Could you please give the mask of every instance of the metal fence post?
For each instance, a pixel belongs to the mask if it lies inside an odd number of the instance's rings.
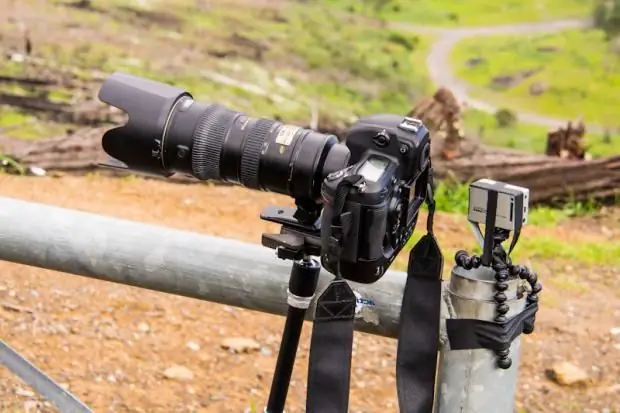
[[[440,371],[436,395],[439,413],[487,413],[513,413],[515,409],[515,397],[519,366],[521,341],[519,337],[512,342],[510,353],[513,363],[507,371],[496,367],[496,355],[488,349],[462,350],[449,350],[449,342],[442,345]],[[453,268],[450,280],[445,288],[444,305],[449,318],[465,318],[492,321],[495,315],[494,288],[494,271],[489,267],[467,270],[457,266]],[[509,281],[509,288],[506,292],[510,309],[506,316],[511,317],[523,311],[526,303],[526,295],[522,293],[523,280],[516,279]]]

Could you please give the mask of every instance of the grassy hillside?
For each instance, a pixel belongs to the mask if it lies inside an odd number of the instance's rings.
[[[309,4],[215,0],[210,2],[210,9],[201,10],[193,4],[172,0],[150,1],[148,10],[130,1],[94,1],[92,10],[69,7],[69,0],[42,3],[37,0],[26,0],[8,9],[9,24],[0,25],[1,51],[8,54],[22,50],[22,41],[18,21],[29,27],[34,53],[25,61],[6,61],[0,68],[0,76],[65,78],[66,82],[45,88],[0,81],[0,92],[41,98],[54,103],[72,103],[95,97],[102,80],[110,73],[120,70],[172,83],[188,89],[199,100],[222,102],[234,109],[302,124],[311,120],[311,106],[318,106],[321,119],[337,123],[349,121],[353,116],[379,112],[405,113],[422,94],[430,93],[432,87],[426,76],[425,57],[432,38],[385,28],[362,17],[370,9],[354,6],[355,14],[341,13],[350,7],[343,1],[321,1]],[[543,151],[546,128],[528,125],[500,129],[491,115],[468,110],[464,125],[471,136],[479,136],[486,143],[539,152]],[[0,108],[0,134],[23,138],[47,137],[61,134],[73,126],[69,120],[39,112],[25,111],[6,106]],[[479,85],[489,75],[481,65],[463,70],[463,61],[486,52],[494,40],[484,39],[458,49],[455,59],[464,77]],[[490,62],[493,71],[507,70],[513,56],[500,51]],[[592,137],[595,155],[617,150],[614,142],[605,142],[599,135]],[[498,99],[506,97],[515,108],[521,107],[514,99],[517,91],[493,92]],[[483,2],[469,2],[471,9],[493,18],[493,8],[480,12]],[[415,13],[433,9],[435,3],[420,1]],[[522,2],[520,11],[532,6],[532,2]],[[440,4],[435,11],[449,9]]]
[[[457,75],[481,89],[474,93],[493,100],[505,102],[510,106],[555,116],[572,117],[583,116],[587,122],[620,129],[616,108],[620,102],[620,55],[616,45],[605,41],[603,33],[596,30],[571,30],[564,33],[522,37],[498,37],[481,39],[468,39],[457,45],[453,58]]]
[[[512,148],[542,154],[545,150],[547,133],[550,128],[544,126],[522,123],[501,127],[494,116],[474,109],[467,109],[464,114],[464,127],[467,135],[488,145]],[[607,134],[596,131],[587,131],[585,142],[589,153],[595,157],[612,155],[620,153],[620,129],[614,130]],[[566,117],[567,122],[572,118]]]
[[[382,111],[404,113],[421,94],[428,91],[423,68],[418,62],[423,60],[428,40],[419,36],[379,28],[353,16],[344,17],[319,5],[276,5],[241,2],[234,8],[225,0],[211,1],[209,10],[200,11],[191,3],[164,0],[151,3],[150,9],[127,6],[128,2],[93,2],[94,9],[77,9],[66,2],[54,2],[43,7],[46,18],[45,26],[36,25],[41,9],[37,2],[25,2],[13,11],[14,17],[30,25],[34,55],[24,62],[12,61],[0,66],[0,75],[40,76],[41,72],[70,73],[85,86],[88,96],[93,95],[104,75],[120,70],[176,84],[191,91],[197,99],[220,102],[259,116],[278,116],[288,121],[307,122],[310,117],[310,105],[318,104],[323,116],[345,121],[355,115]],[[33,115],[5,108],[0,113],[0,128],[8,128],[6,134],[18,137],[35,137],[48,134],[55,129],[28,122]],[[4,53],[21,48],[21,38],[16,25],[2,25],[0,33],[6,40],[2,46]],[[68,102],[85,92],[63,86],[47,91],[47,98],[55,102]],[[41,91],[0,81],[0,91],[33,95]]]
[[[344,10],[359,13],[392,21],[405,22],[433,26],[470,26],[497,25],[511,23],[540,21],[588,16],[592,6],[592,0],[512,0],[508,1],[480,0],[455,1],[433,0],[322,0],[326,4],[337,6]]]

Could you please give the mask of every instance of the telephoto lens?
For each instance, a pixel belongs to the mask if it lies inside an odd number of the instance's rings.
[[[102,145],[105,152],[117,161],[115,166],[157,175],[170,176],[175,173],[183,173],[201,180],[217,180],[237,183],[249,188],[286,194],[301,202],[319,202],[321,184],[328,174],[346,168],[350,157],[349,149],[338,141],[337,137],[267,119],[254,118],[216,103],[208,104],[195,101],[190,93],[170,85],[123,73],[115,73],[105,81],[99,93],[100,100],[124,111],[129,117],[127,124],[107,131],[103,136]]]

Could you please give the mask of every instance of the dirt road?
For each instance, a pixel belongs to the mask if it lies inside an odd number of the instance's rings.
[[[525,35],[541,33],[549,33],[578,28],[587,28],[591,24],[589,20],[561,20],[548,22],[529,23],[510,25],[451,29],[416,26],[401,24],[395,25],[395,27],[421,33],[426,33],[439,37],[432,45],[426,61],[428,72],[435,85],[447,87],[456,95],[459,100],[467,102],[468,107],[492,114],[502,107],[501,102],[490,102],[470,97],[468,92],[472,89],[471,85],[455,76],[450,61],[450,56],[454,47],[462,40],[466,38],[505,35]],[[566,124],[566,120],[523,111],[517,111],[517,116],[521,122],[553,127],[561,126]],[[593,124],[592,128],[596,129]]]

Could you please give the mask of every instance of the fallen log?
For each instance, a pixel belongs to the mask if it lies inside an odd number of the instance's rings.
[[[24,96],[0,92],[0,105],[5,105],[18,108],[26,113],[32,112],[38,115],[44,114],[56,122],[90,126],[99,125],[121,118],[119,114],[95,100],[88,100],[75,104],[71,104],[60,102],[54,102],[43,96]]]
[[[51,86],[56,85],[59,83],[52,79],[43,79],[26,77],[16,76],[12,76],[0,75],[0,83],[16,83],[21,85],[32,86]]]
[[[620,156],[609,157],[586,161],[582,160],[571,160],[526,153],[511,149],[490,147],[469,142],[462,149],[459,156],[448,159],[438,156],[433,159],[434,167],[438,178],[466,182],[481,178],[491,178],[530,188],[531,194],[531,202],[547,204],[568,199],[577,200],[587,200],[592,198],[602,200],[620,195]],[[49,171],[58,171],[72,173],[82,173],[95,171],[125,175],[130,172],[109,171],[98,166],[109,158],[101,148],[101,138],[107,127],[81,129],[70,135],[39,141],[24,141],[12,139],[0,139],[0,145],[5,153],[17,159],[24,165],[41,167]],[[194,179],[181,176],[175,177],[170,181],[186,183],[198,183]]]
[[[0,93],[0,105],[6,105],[37,112],[47,112],[53,114],[63,113],[69,110],[69,105],[62,103],[58,103],[50,101],[44,98],[18,95],[5,93]]]
[[[526,187],[531,190],[531,203],[550,203],[566,201],[567,199],[583,201],[593,198],[601,200],[613,199],[618,193],[620,185],[620,156],[602,159],[590,160],[582,147],[585,133],[585,125],[581,121],[574,125],[570,122],[567,128],[562,128],[547,135],[548,147],[545,155],[535,155],[514,150],[485,146],[465,135],[461,127],[462,108],[453,93],[449,89],[441,88],[432,96],[424,98],[413,107],[407,115],[421,119],[431,132],[432,146],[431,156],[439,178],[451,177],[460,182],[466,182],[484,177],[488,177]]]
[[[486,177],[529,188],[532,203],[551,204],[568,200],[583,201],[594,199],[601,201],[609,201],[620,195],[620,156],[593,159],[588,161],[564,159],[542,155],[529,154],[514,150],[482,146],[479,146],[474,154],[446,160],[440,158],[432,160],[439,178],[467,182]]]

